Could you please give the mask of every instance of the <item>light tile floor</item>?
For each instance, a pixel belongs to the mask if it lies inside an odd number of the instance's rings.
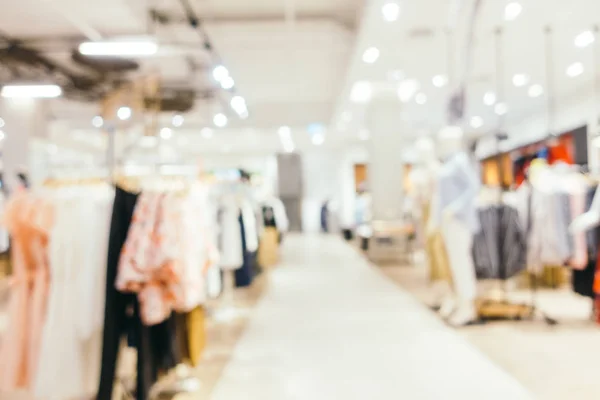
[[[248,326],[212,394],[211,400],[314,400],[353,399],[460,400],[515,400],[532,398],[520,384],[462,338],[459,334],[447,327],[411,296],[387,279],[349,246],[336,237],[316,236],[287,237],[283,258],[286,263],[272,273],[270,286],[254,311]]]

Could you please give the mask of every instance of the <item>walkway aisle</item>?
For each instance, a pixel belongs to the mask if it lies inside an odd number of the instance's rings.
[[[516,381],[498,368],[451,330],[442,324],[421,305],[375,270],[352,249],[336,237],[296,236],[286,238],[284,259],[285,263],[273,273],[271,285],[256,309],[249,325],[213,394],[212,400],[444,400],[522,400],[531,398]]]

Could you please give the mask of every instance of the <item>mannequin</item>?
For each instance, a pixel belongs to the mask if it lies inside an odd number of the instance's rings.
[[[450,309],[449,324],[456,326],[462,326],[474,322],[477,318],[477,313],[475,305],[476,291],[476,280],[475,269],[472,257],[472,248],[473,236],[480,229],[475,203],[479,191],[480,183],[476,171],[465,148],[463,131],[460,127],[450,126],[441,130],[438,137],[440,159],[444,160],[437,176],[437,194],[434,198],[436,203],[432,206],[432,228],[439,227],[442,233],[448,258],[455,293],[454,306],[449,306],[450,301],[446,301],[441,312],[446,315]]]
[[[441,309],[443,298],[449,298],[450,286],[450,274],[444,242],[439,228],[431,227],[431,207],[432,199],[436,192],[436,180],[441,166],[436,157],[434,141],[430,138],[420,138],[416,144],[416,148],[418,160],[411,171],[410,180],[412,186],[414,199],[413,203],[415,220],[420,221],[421,230],[424,234],[425,248],[429,270],[431,298],[430,305],[432,309]]]

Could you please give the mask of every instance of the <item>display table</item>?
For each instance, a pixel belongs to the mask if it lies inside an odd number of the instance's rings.
[[[372,221],[371,225],[372,231],[372,235],[369,241],[369,247],[367,253],[368,259],[376,263],[407,263],[412,264],[412,249],[410,237],[414,232],[414,225],[405,221],[400,220],[398,221]]]

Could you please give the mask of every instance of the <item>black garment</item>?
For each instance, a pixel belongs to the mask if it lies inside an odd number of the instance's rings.
[[[596,269],[596,259],[589,259],[586,269],[582,270],[572,270],[572,287],[574,292],[580,295],[594,299],[595,295],[593,288]]]
[[[276,227],[276,223],[274,210],[273,207],[266,205],[265,204],[262,208],[263,219],[265,228],[266,227]]]
[[[115,283],[121,250],[125,242],[137,200],[138,196],[116,187],[115,197],[112,214],[108,251],[107,268],[106,293],[101,374],[98,392],[96,400],[111,400],[112,396],[119,348],[122,335],[130,333],[130,340],[138,349],[136,397],[139,400],[147,400],[151,386],[157,379],[159,370],[168,369],[175,365],[175,357],[172,344],[173,326],[171,319],[157,325],[150,327],[142,325],[139,310],[139,303],[136,294],[122,293],[116,290]]]
[[[247,247],[245,233],[245,228],[243,220],[241,212],[238,219],[240,226],[240,231],[242,242],[243,266],[235,271],[235,283],[236,287],[245,287],[250,286],[254,277],[255,269],[253,262],[255,258],[252,253],[248,252]]]
[[[489,207],[478,211],[481,229],[474,237],[473,248],[473,258],[478,279],[509,279],[526,268],[526,244],[525,233],[519,221],[518,212],[513,208],[505,205]]]

